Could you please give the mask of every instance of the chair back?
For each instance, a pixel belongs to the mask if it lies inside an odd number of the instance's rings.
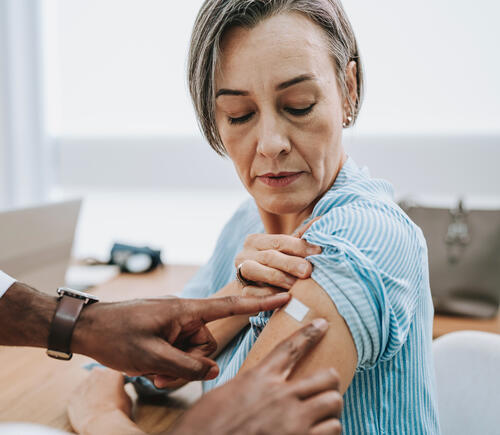
[[[474,331],[461,331],[444,335],[433,342],[433,349],[437,385],[439,416],[442,435],[500,434],[500,335],[496,334]]]

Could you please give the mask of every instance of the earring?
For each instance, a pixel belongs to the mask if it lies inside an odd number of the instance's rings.
[[[345,120],[342,124],[343,128],[344,128],[348,127],[351,123],[353,118],[351,117],[353,116],[349,115],[346,118],[346,122]]]

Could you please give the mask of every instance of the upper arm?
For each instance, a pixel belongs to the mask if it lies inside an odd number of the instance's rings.
[[[302,326],[319,317],[326,319],[329,324],[329,328],[325,336],[312,352],[301,361],[292,374],[292,378],[299,378],[315,372],[319,369],[334,367],[340,376],[340,390],[342,394],[346,391],[352,380],[356,368],[357,356],[356,348],[349,328],[330,297],[312,278],[305,280],[298,280],[290,291],[293,296],[307,306],[309,311],[301,322],[286,313],[284,309],[280,309],[275,312],[253,346],[244,363],[241,370],[245,370],[254,366],[266,356],[276,345]]]
[[[308,306],[310,310],[303,323],[318,317],[325,317],[331,325],[325,337],[298,369],[296,375],[324,367],[335,367],[340,374],[342,391],[346,390],[356,370],[369,370],[382,361],[389,361],[402,349],[411,327],[418,302],[428,289],[425,284],[427,279],[427,265],[425,243],[421,234],[409,220],[399,210],[384,203],[366,202],[335,207],[311,226],[304,236],[307,241],[322,248],[322,253],[307,258],[313,265],[312,279],[297,282],[291,291],[294,296]],[[254,365],[280,341],[299,328],[300,324],[281,310],[274,314],[249,354],[244,369]]]

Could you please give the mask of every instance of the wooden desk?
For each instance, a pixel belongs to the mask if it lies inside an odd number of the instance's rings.
[[[71,429],[66,414],[66,405],[73,389],[88,376],[88,372],[82,369],[82,365],[91,360],[82,356],[76,356],[69,362],[56,361],[47,357],[43,349],[12,348],[0,347],[0,421],[21,421],[38,423],[70,431]],[[122,275],[103,285],[94,289],[94,293],[106,301],[158,296],[178,292],[195,272],[198,266],[168,266],[151,274],[136,276]],[[191,402],[199,396],[200,390],[199,383],[193,383],[181,390],[163,406],[156,406],[140,404],[136,407],[135,420],[145,432],[157,432],[167,429]],[[490,320],[465,319],[446,316],[436,316],[434,323],[434,337],[453,331],[469,329],[500,333],[500,316]]]
[[[475,330],[500,334],[500,313],[493,318],[484,320],[482,319],[467,318],[441,315],[436,315],[434,319],[433,333],[433,337],[436,338],[440,336],[451,332],[463,330]]]
[[[14,348],[0,347],[0,422],[11,421],[22,421],[43,424],[68,431],[72,430],[66,414],[66,404],[72,392],[89,374],[81,366],[93,360],[76,354],[70,362],[58,361],[47,357],[43,349]],[[103,285],[95,288],[92,292],[105,301],[122,300],[143,297],[152,297],[179,292],[187,281],[193,276],[198,267],[192,266],[167,266],[151,274],[136,276],[122,275]],[[201,392],[200,383],[191,383],[172,396],[164,406],[157,406],[138,404],[135,410],[135,420],[142,429],[149,433],[162,431],[168,428],[183,411],[190,404],[198,398]]]

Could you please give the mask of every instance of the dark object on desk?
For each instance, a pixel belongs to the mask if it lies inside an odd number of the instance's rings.
[[[468,210],[461,199],[455,208],[451,209],[418,206],[407,202],[399,204],[407,214],[422,230],[427,241],[429,261],[430,286],[437,313],[486,318],[494,316],[498,309],[500,298],[500,210]]]
[[[152,249],[148,247],[138,247],[119,243],[115,243],[112,248],[109,264],[119,266],[121,271],[127,273],[145,273],[153,270],[157,267],[163,264],[161,258],[161,251]]]

